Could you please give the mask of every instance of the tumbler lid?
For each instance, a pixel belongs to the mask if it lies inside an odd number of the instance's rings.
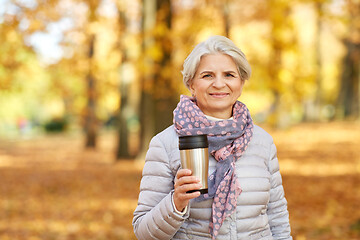
[[[179,136],[179,149],[182,150],[190,149],[203,148],[208,148],[208,139],[206,134],[202,134],[204,135],[195,135]]]

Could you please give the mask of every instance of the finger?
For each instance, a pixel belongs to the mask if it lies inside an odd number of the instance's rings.
[[[177,180],[178,185],[190,184],[195,183],[199,183],[200,181],[200,179],[198,177],[194,176],[183,176],[185,177],[180,177],[182,178],[178,179]]]
[[[191,199],[195,198],[200,196],[200,192],[192,192],[194,193],[184,194],[178,194],[174,193],[173,198],[174,196],[174,203],[176,207],[176,209],[184,209],[188,204]]]
[[[195,191],[197,192],[187,193],[186,196],[190,199],[192,199],[200,196],[201,195],[200,191]]]
[[[198,183],[200,182],[200,179],[196,178],[198,177],[192,176],[184,176],[180,178],[175,180],[174,188],[176,188],[184,185]]]
[[[196,179],[194,177],[190,178],[186,178],[190,176],[191,176],[192,173],[190,169],[181,169],[179,170],[178,170],[177,174],[176,174],[174,187],[188,183],[196,182]]]
[[[175,197],[182,200],[189,200],[193,198],[198,197],[200,195],[200,191],[195,191],[189,192],[186,191],[182,192],[174,192],[174,199]]]
[[[197,190],[201,189],[202,185],[199,183],[192,183],[190,184],[186,184],[180,185],[175,188],[175,192],[179,193],[180,194],[190,194],[186,192],[190,191]]]
[[[199,197],[201,193],[198,191],[193,192],[189,193],[186,193],[186,191],[184,192],[174,192],[174,200],[177,199],[181,202],[187,201],[194,198]]]
[[[177,172],[176,177],[178,179],[184,176],[190,176],[192,173],[193,172],[189,169],[181,169]]]

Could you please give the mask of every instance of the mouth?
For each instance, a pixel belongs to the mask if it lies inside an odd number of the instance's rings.
[[[229,93],[225,93],[221,92],[218,93],[218,92],[214,93],[210,93],[209,95],[216,98],[223,98],[229,95]]]

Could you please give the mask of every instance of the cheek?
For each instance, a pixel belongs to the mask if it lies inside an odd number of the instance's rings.
[[[242,83],[240,84],[237,86],[236,85],[236,89],[235,87],[237,94],[239,98],[242,93],[244,84]]]
[[[241,80],[241,82],[239,86],[240,92],[242,92],[244,85],[245,82]]]
[[[194,93],[202,93],[206,91],[207,87],[205,83],[200,81],[196,81],[192,84],[191,89],[191,91]]]
[[[243,85],[241,85],[240,88],[239,92],[240,90],[240,94],[243,90]]]

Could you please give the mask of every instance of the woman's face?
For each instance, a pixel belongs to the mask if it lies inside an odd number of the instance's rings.
[[[202,56],[196,73],[190,85],[190,90],[197,100],[197,104],[204,114],[214,117],[224,119],[229,119],[232,115],[232,108],[237,99],[240,97],[244,83],[241,79],[235,63],[229,55],[221,54],[210,54]]]

